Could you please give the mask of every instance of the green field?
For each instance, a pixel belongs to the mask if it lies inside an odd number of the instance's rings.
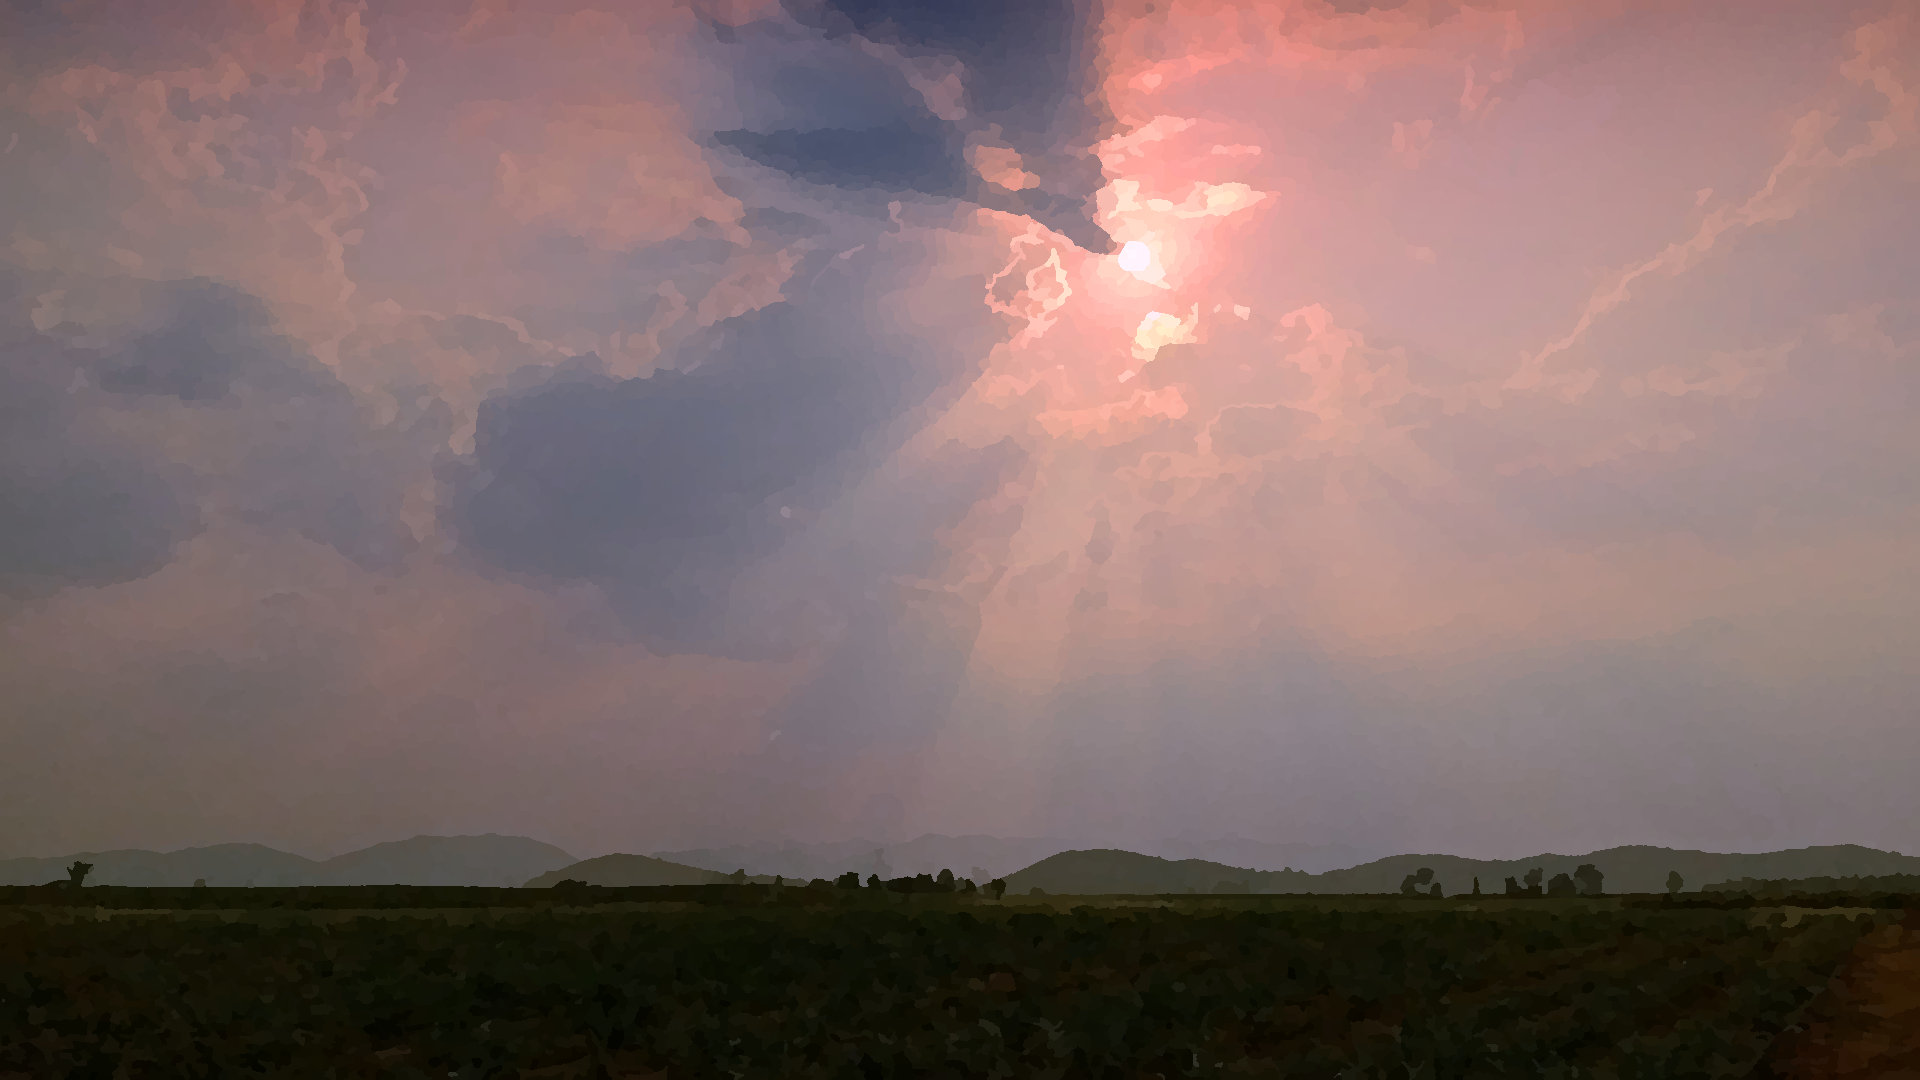
[[[1088,903],[1066,898],[994,902],[802,890],[598,890],[568,899],[550,890],[87,890],[55,900],[19,889],[0,896],[0,1077],[398,1076],[947,1077],[1730,1077],[1746,1075],[1776,1033],[1791,1024],[1866,928],[1899,912],[1795,913],[1582,900],[1209,897]]]

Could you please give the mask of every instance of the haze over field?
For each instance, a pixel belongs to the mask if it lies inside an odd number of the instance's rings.
[[[745,855],[798,870],[934,833],[1323,871],[1402,851],[1490,859],[1638,844],[1738,853],[1840,843],[1920,851],[1920,197],[1920,19],[1909,0],[981,0],[419,0],[81,0],[0,6],[0,857],[253,843],[313,861],[415,834],[530,834],[572,853],[678,854],[716,872]],[[1000,841],[915,854],[1006,872],[1051,853]]]

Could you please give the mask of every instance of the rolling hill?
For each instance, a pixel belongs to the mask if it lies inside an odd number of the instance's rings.
[[[448,837],[418,836],[407,840],[382,843],[327,860],[317,866],[320,883],[334,885],[368,885],[391,884],[516,887],[529,878],[575,862],[575,857],[558,848],[529,838],[490,834]]]
[[[524,882],[527,888],[551,887],[564,880],[576,880],[586,884],[613,887],[643,887],[677,885],[721,884],[732,880],[728,874],[641,855],[613,854],[577,862],[545,873]],[[757,876],[746,879],[755,883],[771,883],[772,877]]]
[[[1580,855],[1545,854],[1518,860],[1475,860],[1445,855],[1398,855],[1346,869],[1313,874],[1296,871],[1259,871],[1199,860],[1174,861],[1118,850],[1071,851],[1048,858],[1007,877],[1009,895],[1021,895],[1037,887],[1048,893],[1090,895],[1243,892],[1273,894],[1364,894],[1397,892],[1403,877],[1426,866],[1447,895],[1470,892],[1475,876],[1486,893],[1501,893],[1505,876],[1521,877],[1537,866],[1548,878],[1590,862],[1604,874],[1607,893],[1664,891],[1667,873],[1678,870],[1690,892],[1710,884],[1745,878],[1767,879],[1864,876],[1920,873],[1920,858],[1852,845],[1823,846],[1753,854],[1730,854],[1637,845],[1611,848]]]
[[[66,878],[66,867],[77,859],[95,865],[86,880],[89,885],[152,886],[190,886],[199,879],[214,887],[386,884],[481,886],[512,886],[546,870],[575,862],[574,857],[558,848],[525,838],[489,835],[445,837],[420,836],[407,840],[380,844],[325,860],[314,860],[257,844],[226,844],[164,852],[125,850],[77,853],[58,857],[0,859],[0,885],[35,885]]]
[[[144,850],[116,850],[78,853],[57,857],[0,859],[0,885],[36,885],[67,878],[66,866],[77,860],[94,864],[86,880],[88,885],[149,886],[191,886],[196,879],[205,879],[211,886],[281,886],[313,884],[320,862],[257,844],[222,844],[163,853]]]

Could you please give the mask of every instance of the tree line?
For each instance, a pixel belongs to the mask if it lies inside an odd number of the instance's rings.
[[[1579,865],[1571,874],[1562,872],[1547,881],[1543,870],[1537,867],[1530,869],[1522,877],[1506,876],[1504,884],[1504,895],[1512,897],[1566,897],[1602,895],[1604,875],[1593,863]],[[1439,898],[1445,895],[1431,868],[1422,867],[1404,878],[1399,890],[1402,895]],[[1477,875],[1472,881],[1472,896],[1484,895]],[[1677,891],[1678,873],[1669,874],[1669,891]]]
[[[983,893],[995,900],[1001,899],[1007,887],[1004,879],[995,878],[982,887],[969,878],[957,878],[950,869],[943,869],[936,875],[924,873],[882,880],[877,874],[869,874],[863,883],[858,871],[848,871],[832,881],[822,878],[813,879],[803,886],[811,889],[870,890],[907,894],[944,894],[975,895]],[[742,867],[729,876],[732,884],[747,884],[748,873]],[[788,885],[783,876],[775,875],[774,886],[781,887]]]

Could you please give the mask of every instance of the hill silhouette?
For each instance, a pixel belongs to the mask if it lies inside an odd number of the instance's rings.
[[[1056,837],[999,837],[983,835],[924,834],[909,840],[884,842],[872,839],[819,842],[772,841],[716,847],[651,851],[655,858],[725,873],[743,867],[759,875],[781,874],[789,878],[835,878],[848,871],[887,878],[948,870],[982,882],[1007,875],[1056,854],[1082,848],[1080,843]],[[1174,860],[1198,860],[1277,871],[1285,867],[1317,872],[1355,865],[1363,860],[1358,850],[1339,844],[1267,843],[1236,837],[1210,838],[1166,838],[1139,846],[1138,851]]]
[[[525,882],[528,888],[547,888],[567,880],[608,887],[652,887],[656,886],[722,884],[735,879],[729,874],[642,855],[611,854],[577,862],[542,874]],[[765,875],[751,875],[744,879],[747,883],[770,884],[775,878]],[[792,879],[793,884],[804,884],[799,879]]]
[[[1506,876],[1520,877],[1537,867],[1549,878],[1591,862],[1603,873],[1606,893],[1662,892],[1669,872],[1681,873],[1688,891],[1731,880],[1877,876],[1920,873],[1920,858],[1853,845],[1822,846],[1754,854],[1721,853],[1632,845],[1575,855],[1544,854],[1517,860],[1476,860],[1446,855],[1401,855],[1314,875],[1298,871],[1261,871],[1199,860],[1170,860],[1113,849],[1062,852],[1007,877],[1008,893],[1015,896],[1037,888],[1053,894],[1102,895],[1233,892],[1273,894],[1356,894],[1395,893],[1406,876],[1428,867],[1447,896],[1469,892],[1476,875],[1485,893],[1499,893]]]
[[[0,859],[0,885],[37,885],[66,876],[66,866],[78,859],[95,865],[86,882],[90,885],[182,887],[201,879],[213,887],[387,884],[477,886],[512,886],[531,876],[575,861],[572,855],[556,847],[525,838],[488,834],[480,836],[421,836],[377,845],[318,861],[257,844],[221,844],[162,853],[136,849],[75,853],[56,857]]]
[[[75,853],[56,857],[0,859],[0,885],[36,885],[65,876],[65,867],[76,859],[94,864],[86,884],[154,887],[191,886],[197,878],[217,886],[256,886],[267,887],[315,884],[320,862],[261,845],[235,843],[183,849],[165,853],[135,849]]]
[[[527,838],[490,834],[452,837],[417,836],[407,840],[382,843],[330,859],[318,866],[322,883],[334,885],[374,885],[389,884],[516,887],[531,877],[574,862],[576,858],[558,847]]]
[[[1113,848],[1062,852],[1006,877],[1008,895],[1020,895],[1036,887],[1048,893],[1081,895],[1238,892],[1243,893],[1271,893],[1291,890],[1280,887],[1281,883],[1306,882],[1314,876],[1300,871],[1262,871],[1233,867],[1200,859],[1170,860]]]

